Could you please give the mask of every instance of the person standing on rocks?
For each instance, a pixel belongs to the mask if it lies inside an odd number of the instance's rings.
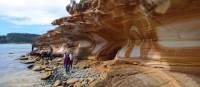
[[[48,60],[52,61],[53,57],[53,49],[50,45],[49,47],[49,51],[47,52],[48,54]]]
[[[42,50],[41,55],[42,59],[44,60],[43,62],[44,66],[47,62],[48,64],[48,56],[47,58],[48,53],[46,51]]]
[[[69,67],[71,71],[72,68],[73,62],[73,52],[71,50],[69,53],[70,61]]]
[[[34,42],[32,45],[32,51],[31,52],[35,51],[34,50]]]
[[[64,56],[64,67],[67,74],[69,71],[70,63],[70,59],[69,54],[65,53],[64,54],[63,58]]]

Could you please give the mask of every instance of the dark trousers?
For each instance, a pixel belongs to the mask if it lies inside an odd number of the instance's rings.
[[[68,73],[70,69],[70,64],[64,64],[65,69],[66,73]]]
[[[72,70],[73,60],[71,60],[69,66],[70,70],[71,68]]]
[[[53,56],[52,53],[48,53],[47,55],[47,59],[51,61],[52,61]]]

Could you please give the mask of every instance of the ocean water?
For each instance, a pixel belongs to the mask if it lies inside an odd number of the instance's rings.
[[[23,64],[21,64],[19,60],[15,60],[18,58],[22,55],[26,54],[26,53],[30,52],[31,48],[31,45],[29,44],[0,44],[0,87],[44,87],[42,86],[41,86],[40,73],[32,71],[28,69],[27,70],[27,65]]]

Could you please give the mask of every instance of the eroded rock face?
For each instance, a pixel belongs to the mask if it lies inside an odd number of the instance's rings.
[[[91,86],[94,87],[198,87],[200,86],[199,82],[200,80],[198,75],[195,75],[183,73],[177,73],[166,71],[159,69],[152,68],[146,67],[137,66],[127,65],[122,65],[110,67],[112,68],[112,70],[109,74],[108,72],[107,78],[103,81],[98,82],[95,86]]]
[[[69,48],[75,51],[73,52],[80,57],[92,57],[103,60],[105,59],[122,58],[134,58],[151,60],[155,60],[179,63],[184,63],[196,65],[199,65],[200,59],[200,54],[197,52],[200,52],[200,10],[200,0],[85,0],[80,3],[74,3],[70,5],[65,9],[72,15],[55,20],[52,24],[58,26],[57,28],[48,32],[38,39],[37,43],[49,43],[53,48],[55,53],[62,53],[66,52]]]

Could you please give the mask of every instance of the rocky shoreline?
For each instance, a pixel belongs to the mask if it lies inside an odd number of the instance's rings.
[[[44,34],[36,40],[36,41],[32,46],[33,55],[34,54],[39,56],[32,56],[28,55],[20,57],[21,63],[28,64],[28,68],[35,71],[43,73],[41,80],[44,80],[47,85],[54,87],[130,87],[200,87],[200,54],[198,53],[200,50],[200,36],[199,22],[200,16],[200,0],[82,0],[77,4],[75,0],[71,0],[70,4],[66,6],[66,10],[71,15],[57,19],[52,22],[52,25],[58,26]],[[48,62],[39,57],[44,51],[52,53],[54,55],[58,55],[62,56],[64,53],[72,51],[78,61],[73,67],[72,72],[65,74],[63,66],[63,58],[59,57],[54,58],[53,60]]]
[[[59,57],[54,58],[53,60],[48,63],[44,60],[41,58],[37,56],[31,56],[27,55],[19,58],[20,62],[29,65],[26,67],[32,70],[42,73],[41,79],[45,83],[41,85],[44,87],[192,87],[199,87],[199,81],[200,83],[199,75],[194,73],[193,71],[187,72],[181,72],[177,67],[176,71],[170,71],[163,67],[152,67],[148,65],[144,65],[142,62],[134,61],[114,60],[101,61],[93,60],[80,60],[75,64],[73,65],[73,69],[69,72],[71,73],[66,73],[63,67],[63,58]],[[188,68],[183,66],[178,66],[180,67],[180,69],[184,68]],[[198,67],[194,67],[192,68],[199,69],[199,67]]]
[[[59,57],[54,58],[53,60],[48,62],[37,56],[24,55],[19,58],[19,59],[21,63],[29,65],[26,67],[34,71],[42,73],[41,80],[44,80],[45,86],[49,87],[86,87],[91,86],[105,78],[105,73],[99,71],[99,70],[95,67],[100,66],[100,61],[84,60],[82,60],[76,64],[73,65],[73,69],[68,73],[65,72],[63,65],[63,58]]]

